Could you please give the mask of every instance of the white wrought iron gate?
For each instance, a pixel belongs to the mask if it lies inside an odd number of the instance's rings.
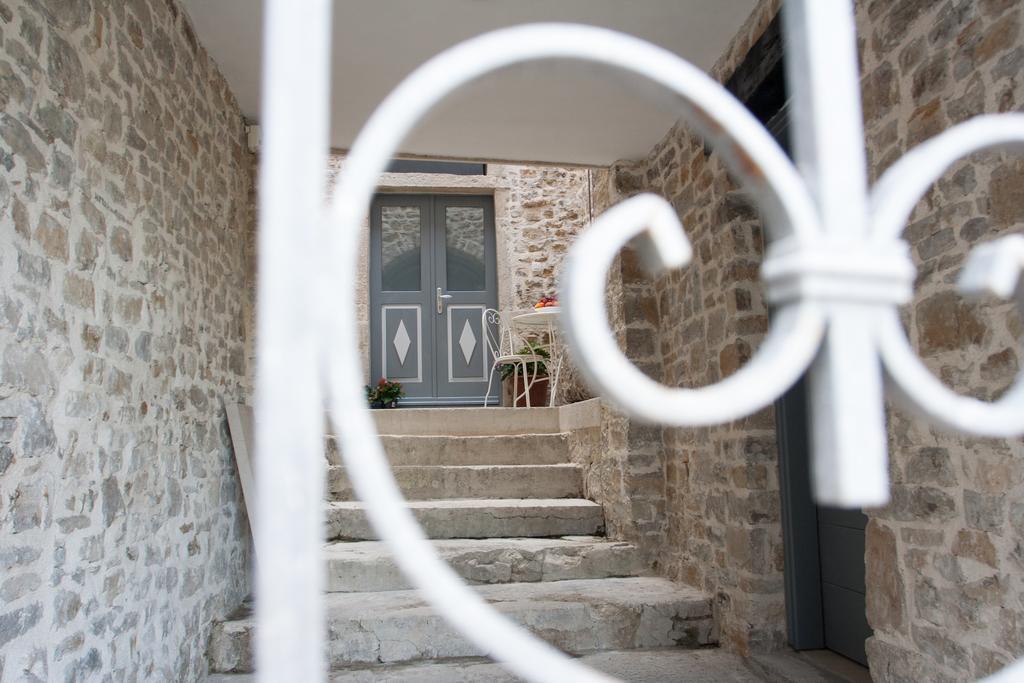
[[[378,534],[388,543],[400,567],[429,600],[464,636],[517,674],[531,681],[603,681],[608,677],[580,665],[496,614],[439,559],[403,503],[363,400],[355,321],[355,277],[359,226],[370,205],[378,176],[416,122],[450,91],[514,62],[557,59],[589,61],[633,72],[676,94],[680,117],[710,141],[762,210],[770,242],[761,274],[776,313],[764,344],[744,368],[716,385],[694,390],[664,387],[641,374],[618,350],[606,319],[603,282],[616,253],[633,237],[644,237],[657,268],[683,267],[692,255],[674,210],[657,195],[639,195],[612,208],[595,221],[573,245],[564,276],[565,329],[578,363],[603,395],[637,418],[670,425],[706,425],[737,419],[769,405],[810,367],[815,497],[824,504],[874,507],[888,501],[887,448],[883,403],[885,385],[915,411],[946,427],[978,435],[1005,437],[1024,433],[1024,380],[992,404],[956,395],[929,373],[909,345],[896,308],[911,297],[914,268],[900,234],[918,199],[949,165],[972,152],[995,147],[1024,148],[1024,115],[984,116],[957,126],[908,153],[868,190],[853,14],[850,0],[794,0],[786,4],[787,67],[793,92],[796,166],[745,108],[705,73],[664,49],[612,31],[569,24],[542,24],[499,30],[453,47],[418,68],[381,104],[358,137],[328,211],[324,211],[331,0],[266,0],[263,82],[257,404],[258,561],[257,572],[257,664],[260,681],[317,681],[325,679],[322,547],[323,511],[322,409],[325,401],[354,485]],[[1024,237],[1011,235],[973,250],[958,285],[963,294],[1019,297]],[[1020,662],[990,680],[1019,680],[1024,674]]]

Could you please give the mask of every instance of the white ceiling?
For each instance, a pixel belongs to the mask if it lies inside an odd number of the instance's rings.
[[[490,29],[535,21],[570,21],[613,28],[643,38],[675,52],[707,71],[711,67],[756,4],[756,0],[341,0],[335,3],[332,78],[331,145],[347,150],[377,103],[411,70],[446,47]],[[403,154],[472,159],[548,162],[605,166],[617,160],[643,157],[671,126],[676,117],[627,82],[589,65],[536,63],[502,71],[469,86],[445,100],[403,145]],[[260,0],[183,0],[201,41],[221,68],[248,119],[259,120],[261,8]]]

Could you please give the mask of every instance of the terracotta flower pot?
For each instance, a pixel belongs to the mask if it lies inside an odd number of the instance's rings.
[[[539,377],[530,385],[529,396],[530,407],[540,407],[547,406],[548,400],[549,377]],[[527,407],[526,396],[521,396],[516,399],[515,407]],[[523,382],[521,377],[519,384],[521,392]],[[513,381],[510,377],[507,382],[512,383]]]

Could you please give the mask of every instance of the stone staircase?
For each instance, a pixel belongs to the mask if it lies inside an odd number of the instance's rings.
[[[694,589],[644,574],[631,544],[604,539],[604,516],[601,506],[584,498],[581,468],[570,461],[569,434],[561,431],[558,408],[516,409],[450,409],[378,411],[378,426],[391,464],[415,514],[442,557],[496,609],[566,651],[575,654],[643,648],[698,647],[713,643],[715,635],[709,598]],[[341,466],[330,466],[328,480],[326,563],[329,659],[332,670],[387,669],[397,676],[401,664],[481,656],[479,651],[457,634],[413,591],[370,526]],[[250,672],[253,666],[254,620],[247,604],[228,620],[214,626],[209,653],[211,672]]]

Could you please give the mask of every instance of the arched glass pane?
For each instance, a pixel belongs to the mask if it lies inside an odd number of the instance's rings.
[[[485,289],[485,224],[483,207],[446,207],[445,212],[446,257],[447,289],[451,291],[481,291]]]
[[[421,221],[420,208],[413,206],[383,206],[381,210],[381,239],[382,289],[386,291],[417,291],[421,289]]]

